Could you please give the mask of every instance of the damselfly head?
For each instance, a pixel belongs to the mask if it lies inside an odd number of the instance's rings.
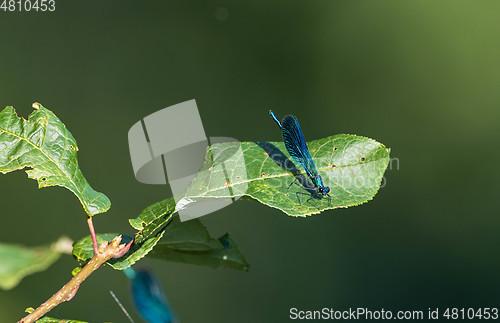
[[[321,195],[326,195],[330,192],[330,188],[328,187],[319,187],[318,189],[319,193],[323,194]]]

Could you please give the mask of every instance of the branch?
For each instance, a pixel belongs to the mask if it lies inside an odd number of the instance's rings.
[[[126,249],[130,248],[130,244],[120,244],[122,236],[115,237],[108,245],[107,241],[101,244],[92,258],[71,280],[49,299],[28,315],[19,321],[17,323],[27,323],[34,322],[58,305],[65,301],[69,301],[74,295],[82,282],[97,269],[108,260],[118,255],[122,255]]]

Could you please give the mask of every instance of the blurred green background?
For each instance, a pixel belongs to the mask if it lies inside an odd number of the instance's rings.
[[[500,254],[500,219],[497,208],[499,188],[500,49],[499,1],[239,1],[180,1],[56,0],[56,13],[0,13],[0,106],[13,105],[26,118],[36,100],[59,115],[79,142],[79,163],[91,186],[109,196],[113,204],[109,213],[94,217],[97,232],[133,232],[127,221],[148,205],[169,195],[168,187],[139,184],[133,177],[126,134],[135,121],[162,108],[196,98],[207,136],[227,136],[249,141],[280,140],[279,132],[267,113],[270,107],[280,116],[291,112],[298,116],[308,141],[343,132],[371,137],[387,145],[399,162],[386,172],[386,184],[372,202],[358,207],[330,211],[308,218],[293,218],[255,202],[241,201],[202,219],[215,237],[230,230],[251,265],[249,273],[158,261],[143,261],[157,273],[181,322],[289,322],[289,307],[304,309],[367,307],[373,310],[425,310],[430,307],[500,307]],[[23,171],[0,176],[1,216],[0,241],[41,246],[65,234],[76,240],[89,233],[78,198],[63,188],[37,189],[35,181],[28,179]],[[138,321],[131,304],[127,278],[109,267],[99,270],[84,283],[73,301],[60,305],[49,315],[95,322],[127,321],[108,293],[112,289]],[[13,322],[22,317],[24,308],[41,304],[69,279],[76,262],[65,255],[45,273],[28,276],[14,291],[0,291],[0,322]]]

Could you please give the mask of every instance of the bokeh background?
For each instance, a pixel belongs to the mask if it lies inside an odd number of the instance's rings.
[[[391,156],[400,161],[385,173],[386,182],[373,201],[358,207],[330,211],[308,218],[293,218],[255,202],[241,201],[202,219],[215,237],[230,230],[251,265],[249,273],[159,261],[143,261],[157,273],[181,322],[288,322],[290,307],[305,309],[367,307],[373,310],[425,310],[437,307],[500,307],[500,234],[499,200],[500,36],[500,1],[381,1],[189,1],[57,0],[55,13],[0,13],[0,106],[13,105],[26,118],[36,100],[59,115],[79,142],[79,163],[91,186],[109,196],[113,206],[107,214],[94,217],[97,232],[134,232],[127,222],[149,204],[169,196],[168,187],[142,185],[133,178],[126,133],[135,122],[158,109],[196,98],[207,136],[227,136],[249,141],[280,140],[280,134],[267,112],[270,107],[280,116],[291,112],[298,116],[308,141],[343,132],[371,137],[392,148]],[[22,171],[0,176],[1,241],[35,246],[51,242],[64,234],[76,240],[88,234],[82,207],[70,192],[61,188],[39,189]],[[108,267],[95,272],[80,289],[75,299],[56,308],[49,315],[95,322],[127,321],[108,293],[113,290],[136,319],[140,321],[131,304],[126,276]],[[65,255],[46,272],[29,276],[13,291],[0,291],[0,322],[13,322],[22,317],[25,307],[39,305],[68,280],[76,261]]]

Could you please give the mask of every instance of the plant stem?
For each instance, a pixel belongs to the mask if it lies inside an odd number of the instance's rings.
[[[118,254],[120,254],[127,245],[125,244],[120,245],[121,239],[121,235],[114,238],[110,243],[106,242],[102,243],[97,249],[92,258],[71,280],[49,299],[28,315],[19,321],[17,323],[27,323],[34,322],[58,305],[65,301],[70,300],[82,282],[93,272],[108,260]]]
[[[88,215],[87,220],[88,224],[92,240],[93,244],[94,254],[95,254],[99,253],[97,252],[98,248],[96,235],[95,230],[93,224],[92,217]]]

